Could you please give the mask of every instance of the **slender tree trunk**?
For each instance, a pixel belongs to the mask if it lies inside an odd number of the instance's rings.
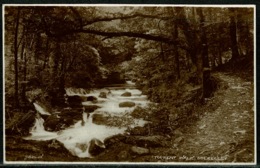
[[[49,40],[47,37],[46,42],[45,51],[45,55],[42,69],[44,70],[48,61],[49,55]]]
[[[15,93],[14,97],[15,95],[14,101],[15,99],[15,106],[18,107],[19,107],[19,86],[18,79],[19,81],[18,77],[19,73],[18,70],[18,40],[19,24],[20,13],[20,9],[18,6],[17,11],[17,13],[15,26],[14,43],[14,57],[15,61],[14,59],[15,76]]]
[[[65,73],[66,67],[66,58],[63,54],[62,59],[61,68],[61,72],[59,73],[61,73],[59,82],[59,86],[60,92],[63,92],[64,94],[65,86],[65,75],[66,71]]]
[[[237,39],[237,31],[235,19],[235,9],[231,8],[229,9],[230,21],[230,36],[231,42],[232,56],[232,60],[236,60],[239,56],[238,46]]]
[[[53,56],[54,57],[53,60],[54,63],[52,71],[53,81],[54,83],[52,84],[55,84],[57,80],[56,78],[58,77],[58,71],[60,59],[60,45],[58,41],[54,42],[56,43],[55,50],[56,50]]]
[[[175,46],[175,59],[176,65],[177,79],[180,79],[180,70],[179,55],[178,46]],[[175,22],[174,27],[174,38],[177,39],[178,39],[178,28],[177,24],[179,23]]]
[[[21,53],[21,57],[23,60],[23,82],[24,80],[22,87],[22,92],[21,96],[22,94],[22,99],[25,100],[26,100],[26,93],[25,95],[26,89],[26,80],[27,64],[27,59],[25,51],[24,53],[25,47],[25,42],[23,42],[22,47]]]
[[[186,62],[186,66],[188,70],[188,72],[192,72],[191,71],[190,58],[187,50],[185,53]]]
[[[39,53],[41,46],[41,38],[40,33],[37,33],[36,36],[35,49],[34,53],[35,63],[37,65],[39,65],[39,59],[40,55],[39,57],[40,53],[40,51]]]
[[[202,77],[203,95],[203,98],[205,98],[209,97],[211,93],[210,80],[210,71],[208,55],[208,44],[206,35],[205,24],[205,20],[203,12],[201,8],[198,8],[197,12],[200,18],[200,22],[201,38],[201,58],[198,59],[202,59],[202,65],[197,65],[202,68],[202,72],[198,72],[203,74],[199,75]]]
[[[214,54],[216,54],[214,50],[214,53],[212,53],[211,65],[212,69],[215,69],[216,67],[216,62],[215,64],[216,59],[216,55]]]

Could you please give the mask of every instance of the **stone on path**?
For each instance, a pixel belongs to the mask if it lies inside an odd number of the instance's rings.
[[[141,147],[133,146],[131,148],[131,152],[138,155],[142,155],[149,154],[150,153],[149,149]]]

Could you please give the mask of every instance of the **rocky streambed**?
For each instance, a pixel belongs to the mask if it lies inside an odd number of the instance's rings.
[[[58,111],[48,111],[41,105],[34,103],[35,109],[38,111],[35,117],[34,125],[29,129],[30,135],[23,137],[12,135],[13,136],[6,135],[6,161],[13,161],[17,160],[24,161],[30,160],[37,161],[72,161],[91,160],[89,161],[102,160],[100,156],[108,154],[110,150],[116,152],[113,148],[117,146],[123,145],[121,151],[125,151],[126,155],[121,152],[113,153],[114,157],[103,157],[114,159],[118,157],[122,160],[127,160],[130,153],[141,155],[150,153],[149,147],[156,146],[163,146],[163,137],[159,136],[147,136],[147,132],[143,137],[142,128],[148,122],[143,119],[136,119],[131,116],[132,111],[136,108],[145,107],[149,102],[146,97],[141,91],[135,88],[133,84],[128,84],[123,86],[113,86],[93,91],[89,93],[71,89],[67,89],[67,97],[66,101],[68,107]]]

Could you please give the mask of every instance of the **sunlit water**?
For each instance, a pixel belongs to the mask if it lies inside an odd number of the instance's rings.
[[[39,105],[37,103],[33,103],[33,104],[35,107],[35,108],[40,114],[45,115],[50,115],[50,113],[48,112]]]
[[[82,115],[82,119],[75,124],[64,130],[57,132],[49,132],[44,129],[44,120],[38,114],[36,118],[35,125],[31,129],[31,136],[24,138],[29,140],[39,140],[43,141],[48,140],[55,139],[63,143],[66,148],[74,155],[80,157],[91,157],[88,150],[90,141],[95,138],[100,140],[102,142],[108,137],[114,135],[125,132],[127,128],[125,127],[118,128],[116,127],[109,127],[102,125],[93,124],[92,119],[93,113],[88,115],[87,113],[83,112]],[[102,108],[97,109],[94,113],[108,113],[112,115],[124,115],[125,113],[133,111],[136,106],[146,106],[148,102],[146,96],[142,94],[140,90],[136,89],[114,88],[110,87],[105,89],[95,90],[87,94],[85,94],[84,90],[79,90],[79,92],[74,92],[72,88],[67,91],[67,95],[76,95],[93,96],[98,97],[98,102],[94,104]],[[125,101],[130,101],[136,103],[135,107],[127,108],[129,107],[120,108],[118,104]],[[143,126],[146,122],[143,120],[134,119],[134,124],[128,127]],[[45,111],[42,107],[35,103],[35,107],[38,112],[45,115],[50,113]],[[128,97],[123,97],[121,96],[125,91],[131,92],[132,96]],[[100,92],[107,92],[107,98],[99,98]],[[82,105],[88,105],[93,104],[92,102],[83,102]]]

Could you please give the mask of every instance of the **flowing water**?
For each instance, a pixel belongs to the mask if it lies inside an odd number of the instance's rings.
[[[144,94],[143,96],[141,91],[133,87],[135,85],[129,81],[126,86],[117,87],[109,87],[93,91],[87,94],[84,90],[79,90],[67,89],[67,95],[94,96],[98,98],[98,101],[94,103],[89,101],[83,102],[82,105],[92,105],[94,104],[102,107],[89,114],[82,112],[82,120],[81,120],[67,128],[58,132],[50,132],[45,130],[44,125],[44,121],[39,114],[35,120],[35,125],[31,129],[31,136],[24,138],[30,140],[39,140],[43,141],[48,140],[55,139],[63,143],[64,145],[73,155],[84,158],[85,157],[91,157],[88,150],[89,148],[90,141],[95,138],[103,142],[107,137],[125,132],[128,127],[110,127],[103,125],[98,125],[93,122],[93,114],[97,113],[101,114],[104,113],[108,113],[112,116],[115,115],[122,116],[133,111],[136,106],[146,106],[148,102],[147,98]],[[126,101],[130,101],[136,104],[134,107],[119,107],[119,103]],[[42,107],[35,103],[35,107],[38,112],[43,115],[50,115],[50,113],[45,111]],[[143,126],[146,122],[143,120],[138,120],[136,118],[134,124],[128,126],[130,127],[139,126]],[[107,98],[100,98],[99,95],[101,91],[107,93]],[[130,92],[132,96],[128,97],[124,97],[120,95],[126,92]]]

